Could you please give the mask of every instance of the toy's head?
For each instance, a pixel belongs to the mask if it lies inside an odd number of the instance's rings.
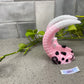
[[[55,36],[56,32],[57,32],[61,29],[70,25],[74,24],[78,24],[82,23],[78,20],[77,19],[75,16],[67,15],[64,15],[57,17],[50,22],[47,27],[45,34],[43,38],[43,47],[48,56],[50,57],[55,64],[67,64],[71,62],[71,61],[75,59],[74,54],[72,49],[64,45],[61,45],[57,42],[57,38]]]

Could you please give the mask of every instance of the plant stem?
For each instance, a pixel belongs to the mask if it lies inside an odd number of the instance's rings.
[[[7,56],[15,54],[19,52],[20,50],[17,51],[9,54],[4,55],[0,57],[0,62]]]
[[[27,44],[28,48],[28,50],[33,46],[34,46],[40,42],[38,37],[37,39],[36,37],[36,40],[32,41],[29,39],[30,43]],[[15,54],[16,54],[22,50],[22,49],[18,49],[16,52],[13,52],[9,54],[6,54],[0,57],[0,62],[7,56],[9,56]],[[22,48],[25,49],[27,48]]]
[[[6,56],[4,57],[14,54],[16,54],[18,52],[15,52],[8,54],[2,56]]]
[[[30,38],[27,39],[31,42]]]

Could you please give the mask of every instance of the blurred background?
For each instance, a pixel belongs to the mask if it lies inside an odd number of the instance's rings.
[[[84,0],[0,0],[0,39],[15,38],[24,38],[25,36],[26,30],[29,29],[36,29],[36,27],[39,31],[41,30],[45,31],[46,29],[47,24],[55,17],[63,14],[80,15],[84,15]]]

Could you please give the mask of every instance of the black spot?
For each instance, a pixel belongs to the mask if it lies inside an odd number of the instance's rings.
[[[73,50],[70,52],[73,53]]]
[[[61,52],[61,54],[66,55],[66,52]]]
[[[62,45],[62,48],[66,48],[66,45]]]
[[[58,64],[61,64],[61,61],[58,61]]]
[[[59,55],[59,52],[57,51],[54,53],[57,55]]]
[[[58,60],[58,58],[54,56],[53,58],[52,56],[52,59],[53,63],[57,64]]]
[[[68,62],[68,59],[66,59],[66,62]]]
[[[64,60],[64,58],[61,59]]]

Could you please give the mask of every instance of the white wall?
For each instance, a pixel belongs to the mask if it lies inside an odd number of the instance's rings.
[[[8,38],[16,38],[25,37],[25,33],[27,29],[33,29],[37,28],[39,30],[44,30],[45,32],[46,28],[46,27],[51,20],[55,17],[63,14],[67,14],[76,15],[76,14],[80,15],[84,15],[84,0],[0,0],[0,39],[5,38],[3,39]]]

